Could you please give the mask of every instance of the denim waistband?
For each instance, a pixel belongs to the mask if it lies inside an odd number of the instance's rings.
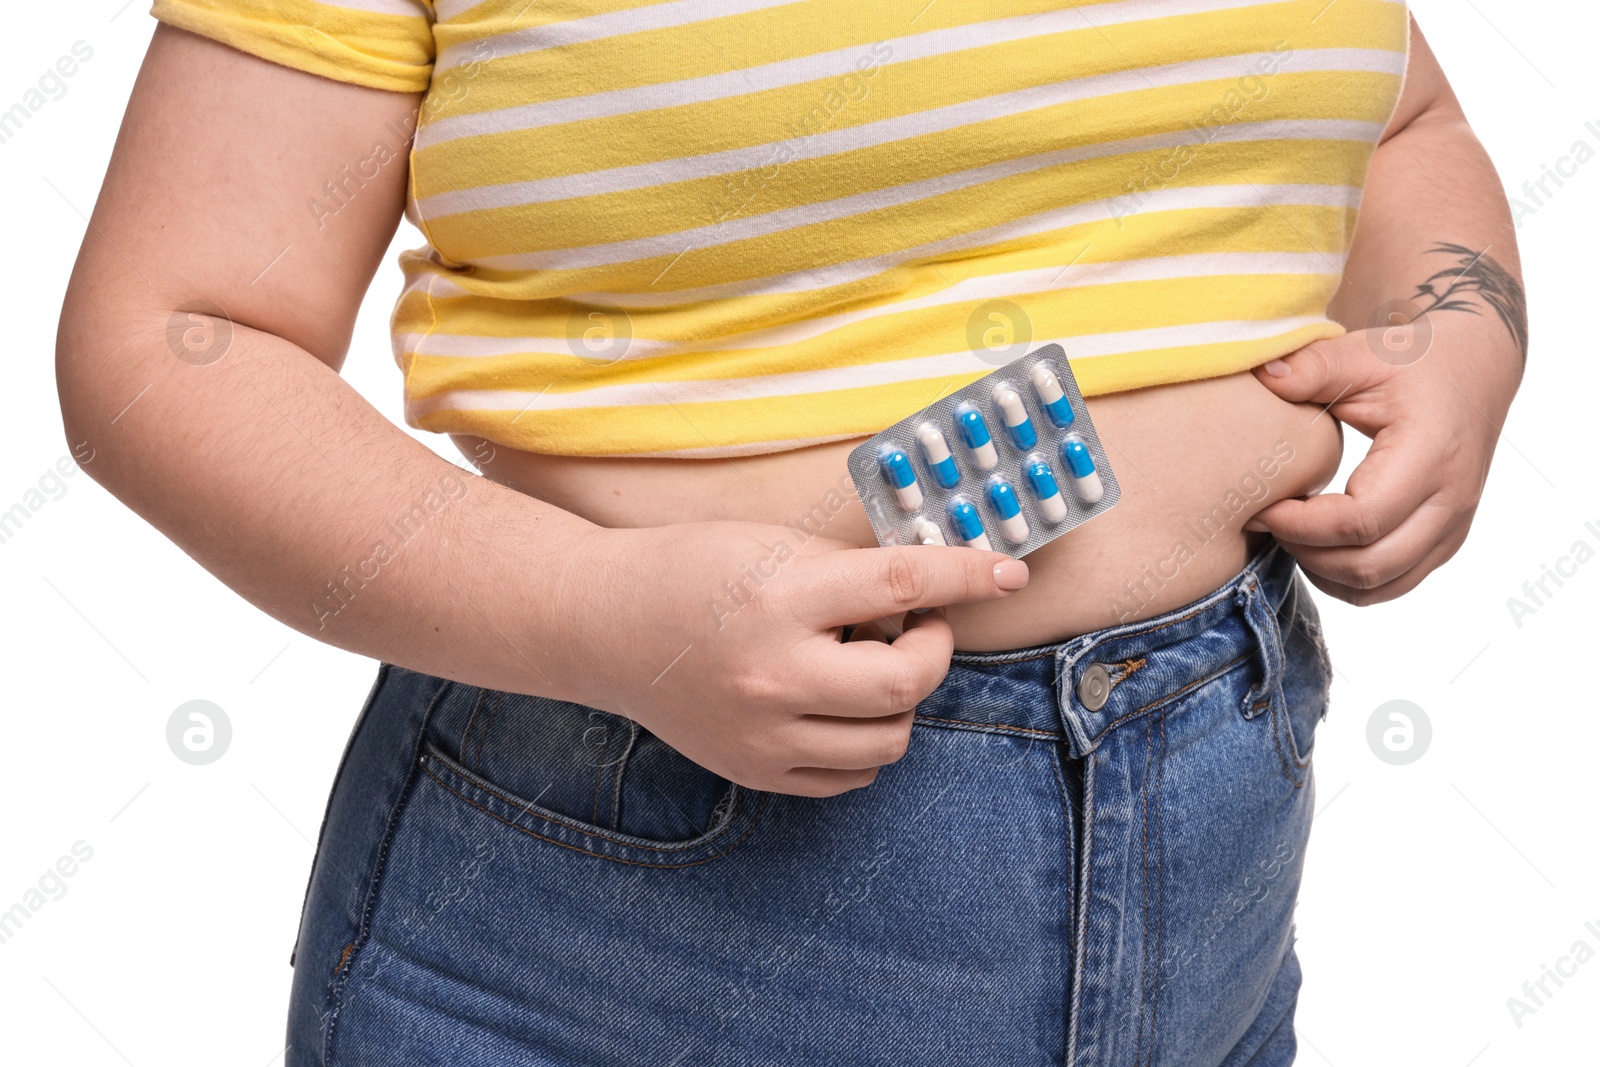
[[[1248,665],[1256,675],[1240,709],[1250,719],[1265,710],[1283,667],[1277,618],[1296,588],[1296,560],[1272,540],[1236,575],[1207,596],[1159,616],[1098,630],[1055,644],[999,652],[955,654],[945,683],[918,706],[917,718],[926,724],[1066,742],[1075,758],[1093,751],[1108,730],[1176,699],[1234,668]]]

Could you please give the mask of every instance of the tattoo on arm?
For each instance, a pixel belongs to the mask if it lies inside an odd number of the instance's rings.
[[[1455,244],[1440,242],[1430,251],[1456,257],[1455,264],[1434,274],[1418,287],[1413,299],[1420,303],[1422,316],[1434,310],[1459,310],[1481,315],[1480,303],[1491,307],[1510,333],[1525,363],[1528,349],[1528,325],[1524,290],[1520,283],[1484,250],[1480,252]]]

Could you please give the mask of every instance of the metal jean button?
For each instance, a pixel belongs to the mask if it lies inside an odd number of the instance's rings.
[[[1111,689],[1111,680],[1109,672],[1103,665],[1096,663],[1086,668],[1078,680],[1076,691],[1079,700],[1088,711],[1099,711],[1104,707],[1108,700]]]

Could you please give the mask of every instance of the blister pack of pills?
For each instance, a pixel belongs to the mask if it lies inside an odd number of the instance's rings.
[[[881,545],[928,544],[963,545],[1022,557],[1116,505],[1121,493],[1061,345],[1051,344],[998,369],[899,422],[855,448],[848,457],[848,470]]]

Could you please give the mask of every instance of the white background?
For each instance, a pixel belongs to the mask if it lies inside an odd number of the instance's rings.
[[[1594,830],[1598,560],[1588,564],[1518,627],[1506,602],[1581,539],[1600,549],[1600,487],[1591,450],[1599,395],[1592,260],[1600,215],[1600,160],[1593,161],[1521,222],[1534,341],[1527,379],[1510,418],[1472,537],[1454,561],[1401,602],[1360,610],[1319,597],[1338,673],[1332,712],[1318,739],[1319,808],[1299,914],[1301,1065],[1456,1067],[1599,1062],[1600,958],[1585,964],[1518,1026],[1506,1003],[1581,940],[1600,953],[1600,868]],[[17,902],[80,840],[93,854],[0,950],[0,1037],[8,1063],[270,1066],[281,1060],[290,950],[327,786],[375,664],[304,638],[252,609],[79,472],[0,551],[6,679],[0,912]],[[7,207],[8,401],[0,463],[0,512],[18,502],[67,451],[60,428],[51,359],[59,304],[152,23],[141,1],[12,4],[0,111],[12,105],[80,39],[94,55],[0,152],[0,201]],[[1513,195],[1582,140],[1600,150],[1600,80],[1593,52],[1600,21],[1590,6],[1545,0],[1422,1],[1412,5]],[[385,330],[399,278],[393,255],[423,240],[405,225],[363,309],[346,377],[398,423],[399,381]],[[177,705],[201,697],[223,706],[233,725],[232,747],[213,766],[187,766],[167,750],[165,724]],[[1366,744],[1368,716],[1392,698],[1420,704],[1434,727],[1431,748],[1408,767],[1381,763]],[[1346,475],[1366,444],[1352,433]]]

